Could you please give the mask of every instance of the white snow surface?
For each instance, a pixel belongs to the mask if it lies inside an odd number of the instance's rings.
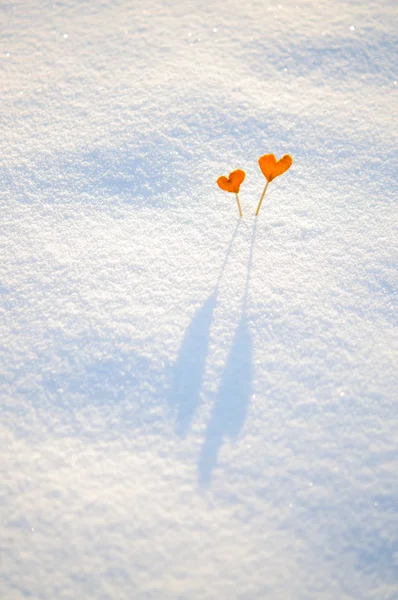
[[[396,179],[397,157],[397,8],[393,0],[245,1],[155,0],[151,3],[123,0],[5,0],[2,5],[1,50],[1,328],[0,597],[6,600],[32,599],[259,600],[398,600],[397,321]],[[293,155],[293,167],[270,185],[258,219],[253,215],[265,181],[256,163],[260,154]],[[234,196],[217,189],[216,179],[238,167],[247,171],[240,195],[244,216],[239,220]]]

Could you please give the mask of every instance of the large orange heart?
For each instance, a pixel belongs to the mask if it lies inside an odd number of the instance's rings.
[[[293,160],[290,155],[284,155],[278,162],[273,154],[267,154],[260,157],[258,161],[261,170],[266,179],[270,182],[276,177],[282,174],[289,169],[292,164]]]
[[[217,184],[222,190],[235,193],[239,193],[240,186],[244,180],[246,175],[243,170],[237,169],[229,174],[229,177],[222,176],[217,179]]]

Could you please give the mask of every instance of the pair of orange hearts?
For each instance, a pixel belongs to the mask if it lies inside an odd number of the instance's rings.
[[[269,183],[275,178],[288,170],[292,164],[293,160],[290,155],[284,155],[278,162],[273,154],[267,154],[260,157],[258,161],[261,171]],[[223,190],[237,194],[240,190],[240,186],[243,182],[245,178],[245,172],[239,169],[230,173],[228,178],[224,176],[218,178],[217,181],[218,186]]]

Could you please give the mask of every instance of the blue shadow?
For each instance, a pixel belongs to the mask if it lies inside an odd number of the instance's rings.
[[[190,427],[200,401],[203,380],[210,339],[210,334],[214,310],[217,305],[218,289],[230,255],[240,222],[239,220],[232,235],[214,291],[197,311],[194,316],[186,332],[173,368],[171,389],[168,395],[168,403],[176,412],[176,431],[179,436],[185,437]]]
[[[213,470],[217,463],[218,453],[225,436],[236,439],[245,420],[252,392],[253,367],[252,362],[252,339],[245,315],[243,314],[235,334],[231,349],[222,377],[217,396],[206,432],[204,442],[199,461],[199,482],[200,486],[206,486],[210,483]]]
[[[252,394],[253,368],[253,346],[251,333],[247,321],[247,307],[250,277],[257,222],[257,219],[253,229],[242,309],[241,318],[235,333],[229,355],[224,369],[214,405],[206,431],[205,438],[199,459],[198,468],[199,485],[204,488],[210,484],[213,472],[218,460],[218,454],[224,438],[228,436],[232,440],[236,439],[245,421]]]
[[[213,312],[217,302],[216,296],[212,294],[196,312],[187,330],[180,348],[178,356],[173,369],[173,382],[169,397],[169,405],[176,407],[176,431],[179,436],[184,437],[189,429],[199,403],[210,337],[210,330],[213,318]]]

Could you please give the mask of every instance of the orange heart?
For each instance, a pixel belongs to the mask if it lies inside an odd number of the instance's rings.
[[[266,179],[270,182],[276,177],[282,174],[289,169],[292,164],[293,160],[290,155],[284,155],[278,162],[273,154],[268,154],[260,157],[258,161],[261,170]]]
[[[246,175],[243,170],[237,169],[229,174],[229,177],[222,176],[217,179],[217,184],[222,190],[235,193],[239,193],[240,186],[244,180]]]

